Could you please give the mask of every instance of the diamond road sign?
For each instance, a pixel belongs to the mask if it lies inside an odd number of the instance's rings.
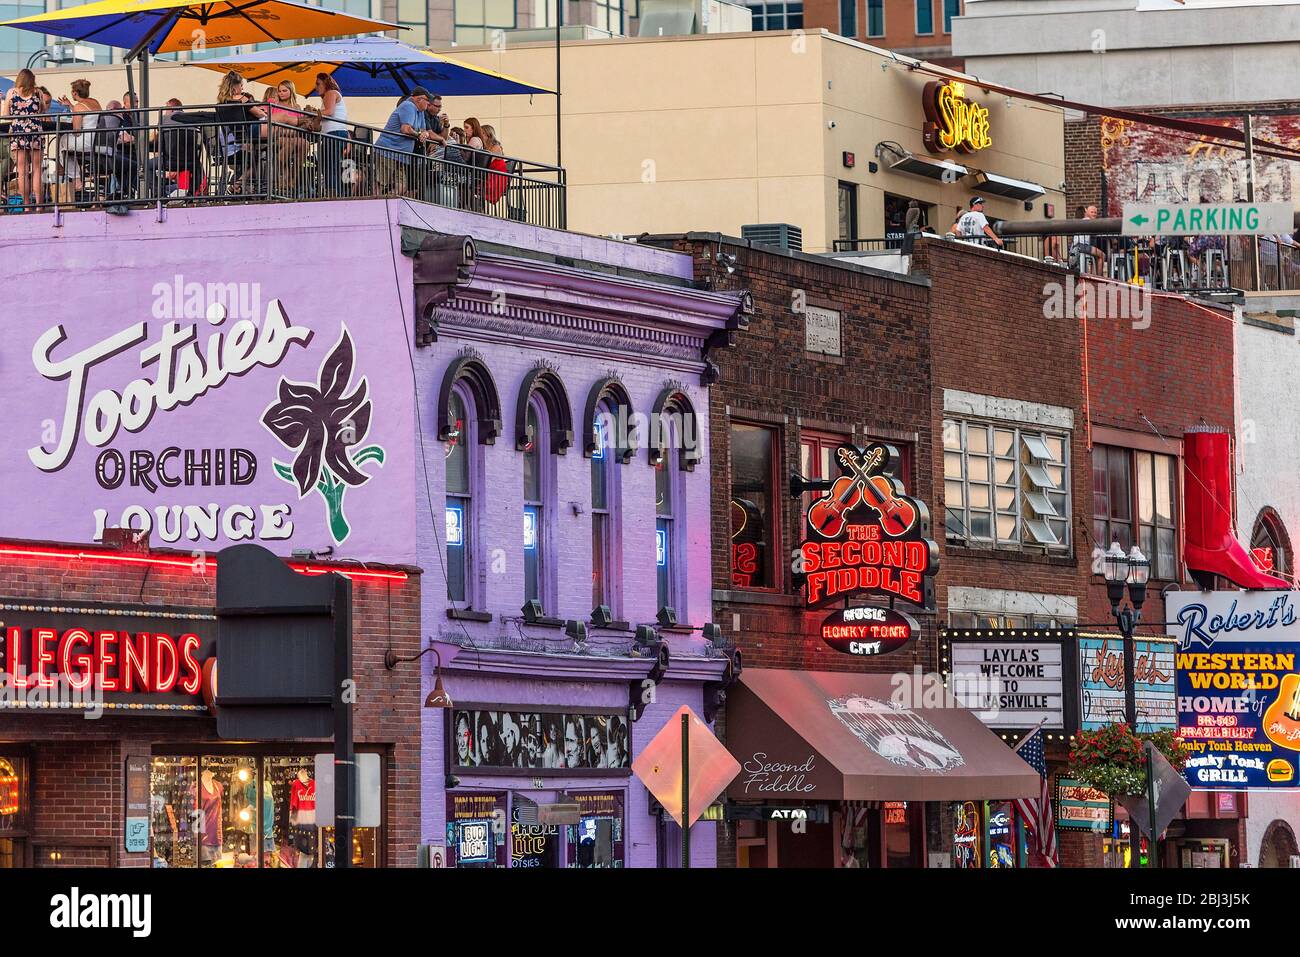
[[[1294,230],[1294,207],[1289,203],[1163,204],[1124,203],[1122,234],[1146,236],[1156,235],[1251,234],[1266,235],[1290,233]]]
[[[683,705],[677,710],[660,731],[642,750],[632,765],[633,772],[680,826],[685,815],[688,828],[740,772],[741,766],[712,732],[688,707]],[[682,714],[689,715],[688,753],[689,757],[689,806],[683,815],[682,798]]]

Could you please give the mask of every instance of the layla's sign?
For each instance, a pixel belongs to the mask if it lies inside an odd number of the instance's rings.
[[[824,620],[821,627],[821,636],[824,642],[836,651],[856,656],[874,656],[888,653],[904,647],[919,633],[919,626],[912,617],[893,609],[873,606],[839,609]]]
[[[923,102],[926,119],[923,129],[923,140],[928,150],[934,153],[953,151],[968,153],[983,149],[992,145],[989,129],[988,109],[966,99],[964,84],[956,81],[937,80],[926,84],[923,93]]]
[[[76,710],[91,713],[104,709],[162,713],[204,713],[207,709],[200,698],[204,663],[215,655],[215,617],[210,610],[148,606],[121,607],[98,604],[43,606],[20,600],[0,599],[0,663],[0,710]]]
[[[904,494],[901,483],[886,474],[899,453],[892,446],[876,443],[864,450],[852,445],[839,446],[836,457],[843,475],[832,482],[809,482],[801,479],[792,485],[792,492],[811,488],[825,491],[807,510],[805,540],[793,556],[792,568],[796,576],[802,576],[807,607],[814,608],[859,595],[901,599],[919,607],[933,608],[932,578],[938,567],[938,546],[928,538],[930,516],[924,504]]]
[[[1056,781],[1056,824],[1059,829],[1079,830],[1108,833],[1112,830],[1114,805],[1107,794],[1073,779],[1058,777]]]
[[[1080,635],[1078,641],[1079,683],[1081,700],[1080,727],[1084,730],[1095,730],[1123,719],[1125,712],[1125,676],[1123,642],[1119,635]],[[1139,732],[1175,729],[1174,645],[1171,641],[1137,640],[1135,647],[1136,703]]]

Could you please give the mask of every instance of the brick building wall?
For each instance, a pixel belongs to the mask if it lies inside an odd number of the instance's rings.
[[[1019,402],[1047,405],[1070,410],[1076,417],[1069,444],[1070,500],[1076,516],[1090,499],[1090,467],[1078,417],[1082,406],[1082,337],[1079,325],[1069,318],[1051,318],[1044,307],[1045,284],[1062,282],[1062,270],[1005,256],[993,250],[941,241],[920,242],[913,266],[932,278],[931,311],[933,354],[931,427],[937,437],[943,434],[945,389],[976,393]],[[1076,519],[1072,519],[1072,548],[1059,554],[1032,548],[963,546],[938,535],[942,556],[937,590],[941,622],[946,618],[949,589],[961,586],[1083,598]],[[938,440],[931,448],[931,465],[937,475],[943,475],[944,445]],[[943,509],[936,509],[935,526],[943,528]]]
[[[1121,215],[1124,202],[1239,202],[1247,200],[1244,150],[1207,141],[1195,134],[1104,116],[1091,116],[1065,124],[1065,167],[1068,216],[1080,205],[1097,202],[1102,217]],[[1261,140],[1283,144],[1293,143],[1300,132],[1300,113],[1294,103],[1278,102],[1169,108],[1162,106],[1137,108],[1140,112],[1225,125],[1241,130],[1246,112],[1253,116],[1254,135]],[[1260,201],[1290,201],[1294,193],[1290,163],[1260,154],[1256,161],[1256,199]]]
[[[930,0],[932,6],[933,30],[926,34],[918,34],[918,6],[915,0],[883,0],[883,34],[873,35],[870,30],[867,0],[854,0],[856,11],[856,32],[851,38],[879,47],[917,56],[935,64],[959,70],[963,68],[964,59],[952,57],[952,34],[944,29],[944,0]],[[810,30],[823,29],[839,35],[845,26],[842,21],[840,0],[804,0],[803,28]]]
[[[150,854],[127,854],[124,844],[124,760],[128,754],[147,755],[153,749],[217,742],[215,718],[107,716],[92,721],[80,716],[0,714],[0,745],[32,746],[32,843],[34,866],[150,866]],[[420,675],[415,665],[404,665],[389,673],[382,662],[389,646],[401,657],[419,652],[419,576],[413,572],[406,581],[353,581],[354,676],[357,683],[356,744],[379,746],[387,758],[385,821],[387,863],[391,866],[415,866],[418,837]],[[0,556],[0,596],[46,601],[83,601],[211,607],[215,599],[214,565],[208,564],[204,575],[172,567],[125,565],[96,561],[88,551],[85,558]]]
[[[1075,218],[1075,212],[1080,206],[1097,205],[1100,210],[1105,209],[1101,141],[1101,117],[1087,116],[1081,120],[1064,124],[1064,132],[1066,167],[1066,209],[1058,213],[1058,219]]]
[[[801,470],[800,437],[803,433],[879,438],[907,447],[914,466],[908,493],[925,502],[933,501],[930,464],[922,452],[931,445],[924,284],[825,260],[724,239],[725,250],[738,256],[734,275],[715,278],[719,288],[749,289],[756,308],[748,329],[738,334],[737,347],[713,353],[722,375],[711,391],[711,428],[714,618],[742,650],[746,667],[893,672],[919,664],[929,670],[935,661],[935,633],[930,620],[922,615],[923,637],[913,646],[880,659],[858,659],[829,649],[816,630],[826,612],[804,612],[790,575],[788,554],[803,540],[801,506],[788,495],[788,476]],[[782,507],[772,548],[776,589],[728,588],[732,578],[730,496],[732,477],[730,431],[733,421],[775,429],[779,459],[774,470],[779,479],[773,497]],[[797,301],[840,311],[842,357],[823,357],[807,352],[803,314],[794,311]],[[678,242],[695,257],[698,276],[714,275],[716,238]]]
[[[1154,295],[1150,300],[1150,326],[1144,318],[1095,319],[1088,322],[1089,420],[1093,426],[1118,430],[1137,447],[1146,446],[1159,453],[1179,456],[1179,487],[1181,491],[1181,439],[1189,426],[1208,425],[1236,433],[1234,368],[1235,332],[1232,312],[1201,305],[1176,296]],[[1090,580],[1088,622],[1110,622],[1109,602],[1099,575]],[[1165,620],[1160,588],[1171,582],[1154,580],[1142,612],[1145,620],[1155,626]],[[1092,548],[1105,549],[1110,543],[1092,541],[1091,515],[1085,513],[1079,520]]]

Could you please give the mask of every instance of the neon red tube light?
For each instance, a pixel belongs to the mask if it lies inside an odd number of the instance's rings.
[[[124,564],[131,564],[192,569],[198,559],[145,555],[132,555],[109,552],[87,551],[77,549],[29,548],[0,545],[0,555],[39,558],[85,559]],[[317,575],[336,572],[352,579],[369,580],[405,580],[410,576],[404,571],[357,570],[324,565],[315,565],[298,562],[287,562],[290,568],[302,574]],[[207,557],[202,560],[203,564],[216,567],[216,559]]]

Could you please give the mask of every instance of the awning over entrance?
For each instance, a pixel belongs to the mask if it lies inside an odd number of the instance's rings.
[[[982,192],[1023,201],[1037,199],[1045,194],[1045,188],[1033,182],[1019,180],[980,170],[975,173],[976,188]]]
[[[940,687],[944,706],[905,708],[892,705],[893,676],[755,669],[748,668],[727,695],[727,746],[743,768],[727,792],[733,800],[810,802],[850,800],[928,801],[999,799],[1037,796],[1041,787],[1036,772]],[[917,687],[913,693],[937,696],[935,691]],[[908,676],[909,687],[924,680]]]
[[[968,168],[959,164],[943,160],[925,158],[914,154],[891,141],[882,141],[875,146],[876,157],[891,169],[946,182],[955,182],[969,173]]]

